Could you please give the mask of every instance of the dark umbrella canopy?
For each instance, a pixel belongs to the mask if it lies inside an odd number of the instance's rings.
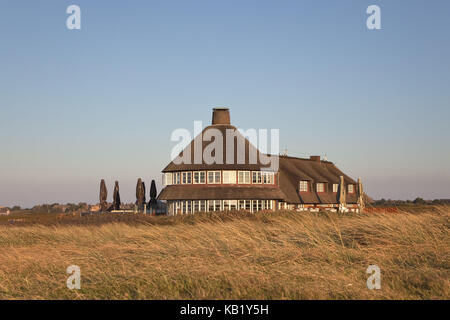
[[[119,189],[119,185],[118,181],[115,181],[115,184],[113,198],[113,209],[116,210],[120,210],[121,201],[120,198]]]
[[[145,188],[144,186],[141,178],[139,178],[137,182],[136,191],[136,196],[137,200],[136,201],[136,205],[137,205],[139,210],[142,210],[145,200]]]
[[[142,182],[144,195],[143,200],[144,204],[146,201],[146,191],[145,182]]]
[[[157,197],[157,191],[156,187],[155,180],[152,180],[150,190],[150,196],[149,207],[153,209],[156,208],[157,204],[156,195]]]
[[[107,209],[107,190],[106,185],[104,179],[101,179],[100,188],[100,194],[99,198],[100,202],[101,211],[106,211]]]

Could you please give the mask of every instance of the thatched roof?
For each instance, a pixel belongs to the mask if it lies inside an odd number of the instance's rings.
[[[200,186],[172,185],[170,186],[166,186],[161,192],[158,199],[165,200],[217,200],[215,199],[230,200],[245,199],[249,200],[253,199],[266,200],[283,200],[284,195],[278,187],[246,186],[224,186],[204,185]]]
[[[332,162],[326,161],[321,161],[284,156],[280,156],[279,185],[280,189],[285,195],[285,202],[296,204],[324,204],[339,203],[337,197],[337,193],[333,193],[332,184],[339,184],[339,176],[344,176],[344,180],[346,184],[354,184],[356,189],[356,181],[347,176],[335,166]],[[308,192],[299,192],[299,180],[311,181],[314,188]],[[328,191],[319,193],[315,192],[315,184],[320,182],[328,183]],[[352,194],[347,194],[347,203],[356,203],[356,193]]]
[[[180,154],[180,158],[185,153],[190,152],[190,164],[183,163],[177,164],[172,161],[161,171],[164,172],[187,171],[204,170],[259,170],[262,168],[267,168],[268,166],[260,162],[261,154],[255,146],[249,142],[249,140],[240,133],[237,128],[229,124],[216,124],[207,127],[196,137],[190,143]],[[201,155],[203,155],[208,145],[212,144],[214,140],[210,141],[204,141],[204,137],[207,132],[210,134],[214,132],[214,130],[218,130],[223,138],[222,151],[222,164],[218,163],[209,164],[205,163],[204,157],[202,156],[198,164],[194,163],[195,140],[201,148]],[[244,159],[243,163],[238,163],[238,139],[244,144]],[[227,143],[234,146],[233,151],[232,164],[226,164]],[[249,156],[253,153],[257,154],[256,161],[252,164]],[[235,133],[235,136],[227,135],[227,129],[229,133]],[[228,141],[229,138],[233,138],[235,141]],[[214,157],[216,152],[211,152]]]

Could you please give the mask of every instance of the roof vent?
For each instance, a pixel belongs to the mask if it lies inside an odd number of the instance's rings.
[[[213,110],[212,121],[212,125],[229,125],[230,123],[230,116],[229,109],[227,108],[214,108]]]
[[[320,156],[310,156],[310,160],[316,161],[320,162]]]

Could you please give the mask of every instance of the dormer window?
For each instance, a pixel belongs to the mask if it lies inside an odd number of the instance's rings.
[[[350,193],[354,193],[354,185],[353,184],[349,184],[348,187],[348,191],[349,195]]]
[[[333,184],[333,193],[337,193],[338,191],[339,184]]]
[[[316,186],[316,192],[323,192],[325,191],[325,187],[324,183],[317,183]]]
[[[307,192],[308,190],[308,181],[300,181],[299,187],[299,191],[302,192]]]

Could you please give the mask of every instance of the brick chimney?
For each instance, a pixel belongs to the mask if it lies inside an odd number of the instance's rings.
[[[320,156],[310,156],[310,160],[311,160],[315,161],[320,162]]]
[[[230,116],[229,109],[227,108],[215,108],[213,109],[212,120],[212,125],[229,125],[230,123]]]

